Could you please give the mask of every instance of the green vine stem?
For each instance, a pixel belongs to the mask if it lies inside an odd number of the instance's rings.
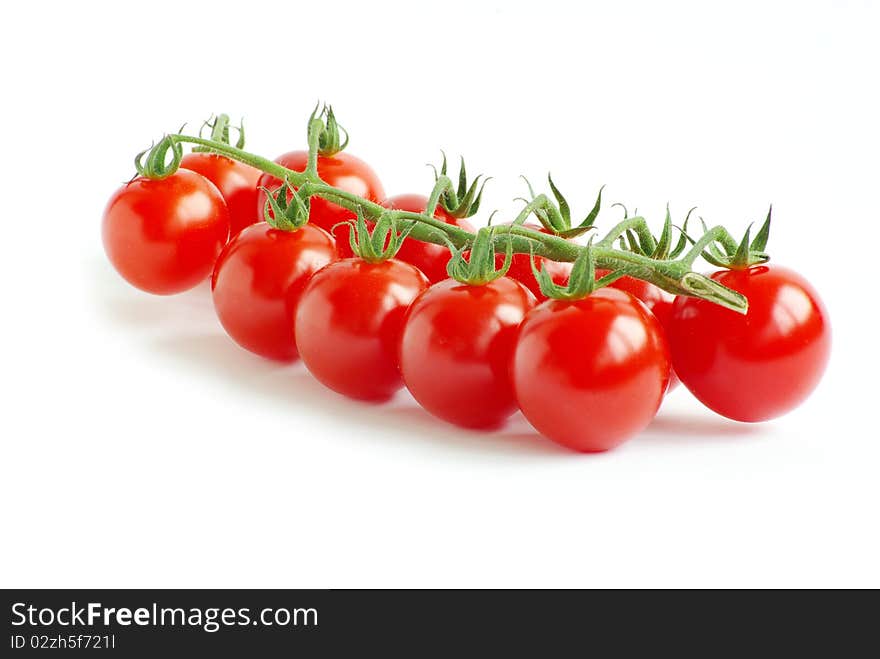
[[[318,196],[374,221],[383,216],[394,218],[401,228],[409,231],[409,238],[441,245],[453,245],[458,250],[474,243],[475,234],[425,214],[393,210],[324,183],[317,174],[316,162],[320,119],[312,118],[309,124],[309,165],[304,172],[296,172],[265,158],[221,142],[183,134],[169,134],[153,147],[147,161],[152,167],[139,167],[140,173],[151,178],[164,178],[176,170],[179,158],[172,158],[171,164],[165,164],[168,152],[179,153],[182,142],[199,145],[265,172],[298,188],[302,197]],[[633,217],[623,220],[591,248],[596,267],[623,272],[627,275],[648,281],[673,294],[698,297],[744,314],[749,309],[746,297],[692,270],[693,263],[706,247],[716,241],[730,241],[729,233],[720,225],[708,230],[680,260],[658,260],[638,253],[613,248],[614,240],[630,229],[650,242],[654,240],[643,218]],[[515,253],[532,254],[557,261],[574,262],[585,248],[563,238],[544,233],[522,226],[522,222],[537,209],[546,208],[553,203],[544,195],[538,195],[524,207],[512,225],[496,227],[492,239],[499,252],[510,248]],[[452,181],[441,176],[436,182],[431,198],[432,203],[444,190],[452,188]]]

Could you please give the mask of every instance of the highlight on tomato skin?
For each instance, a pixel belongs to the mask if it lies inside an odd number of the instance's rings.
[[[203,152],[194,152],[183,156],[180,167],[201,174],[215,185],[226,203],[230,218],[230,237],[233,237],[244,228],[263,219],[263,214],[256,211],[257,199],[257,184],[262,172],[255,168],[218,154]]]
[[[611,283],[609,287],[624,291],[632,295],[643,303],[658,319],[665,332],[668,332],[672,311],[674,296],[665,292],[657,286],[649,282],[629,276],[624,276]],[[667,394],[675,389],[680,382],[673,367],[671,371]],[[596,280],[610,273],[610,270],[596,268]]]
[[[830,358],[831,330],[827,312],[816,290],[798,273],[778,265],[761,265],[742,270],[723,270],[711,274],[712,279],[745,295],[749,301],[748,314],[742,315],[696,298],[677,297],[673,306],[669,334],[674,368],[684,384],[701,402],[714,411],[733,420],[748,422],[767,421],[789,412],[806,399],[818,384]]]
[[[370,401],[385,401],[403,386],[398,361],[398,350],[406,312],[413,300],[429,286],[427,278],[413,265],[394,259],[371,263],[357,258],[336,261],[324,267],[312,276],[298,303],[295,319],[295,333],[298,351],[307,369],[325,386],[348,397]]]
[[[408,311],[400,345],[400,367],[404,382],[412,395],[426,411],[453,424],[474,429],[498,428],[517,408],[508,371],[519,325],[526,313],[537,301],[525,286],[507,277],[501,277],[485,285],[467,285],[448,279],[433,285],[417,297]]]
[[[273,228],[263,221],[245,228],[227,244],[217,261],[212,278],[212,295],[216,313],[227,334],[242,347],[260,356],[278,361],[289,362],[297,358],[294,321],[297,304],[308,280],[318,270],[337,258],[334,239],[320,227],[307,224],[292,232]]]
[[[362,160],[346,152],[341,152],[331,156],[318,155],[317,164],[318,175],[327,184],[376,203],[385,199],[385,193],[381,182],[372,168]],[[347,222],[356,218],[356,214],[343,207],[314,195],[310,200],[309,222],[323,229],[332,235],[336,241],[339,258],[350,258],[354,255],[350,247],[349,238],[351,227]],[[291,151],[276,158],[275,162],[291,170],[302,172],[306,169],[308,158],[308,151]],[[282,183],[279,179],[268,174],[263,174],[258,180],[258,188],[264,187],[272,191],[278,190]],[[266,201],[266,194],[260,189],[257,196],[257,211],[262,219]]]
[[[419,269],[428,279],[432,283],[440,282],[448,277],[446,267],[452,255],[446,246],[423,242],[413,239],[407,239],[403,243],[395,258],[413,265]],[[401,194],[389,198],[381,203],[386,208],[417,213],[425,213],[428,200],[426,196],[418,194]],[[438,205],[433,215],[437,219],[470,232],[475,232],[474,228],[466,219],[453,217]]]
[[[579,300],[549,300],[533,308],[523,320],[516,343],[511,370],[516,399],[525,417],[544,437],[578,452],[600,452],[614,448],[644,429],[655,416],[667,388],[670,366],[669,348],[659,321],[634,296],[616,289],[602,288]]]
[[[194,287],[209,277],[219,254],[229,235],[229,213],[221,194],[211,182],[197,173],[183,169],[158,180],[138,177],[117,189],[110,199],[103,214],[102,227],[103,245],[109,260],[120,275],[135,287],[153,294],[166,295],[182,292]]]

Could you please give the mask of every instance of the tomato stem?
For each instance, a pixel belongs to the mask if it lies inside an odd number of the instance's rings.
[[[317,161],[319,153],[321,133],[323,129],[323,121],[319,118],[315,118],[313,113],[313,118],[309,121],[308,134],[308,154],[307,165],[304,174],[310,178],[315,180],[319,180],[317,168]]]
[[[438,175],[433,188],[426,204],[425,215],[433,216],[439,203],[440,198],[447,190],[454,191],[454,185],[452,181],[448,176],[442,175]]]
[[[244,163],[298,187],[303,199],[316,195],[375,221],[384,215],[398,222],[409,231],[408,237],[422,241],[462,249],[473,245],[476,234],[434,218],[430,208],[432,202],[435,207],[443,193],[452,189],[452,180],[438,175],[426,213],[390,210],[376,203],[324,183],[317,174],[318,142],[322,128],[320,119],[312,118],[309,134],[309,161],[304,173],[289,169],[268,159],[221,142],[183,134],[168,135],[153,149],[179,149],[180,143],[189,143],[210,148],[214,152]],[[648,281],[671,293],[702,298],[741,313],[747,313],[748,303],[745,297],[691,270],[694,262],[708,247],[718,241],[724,246],[734,241],[723,227],[715,227],[707,231],[680,260],[658,259],[631,251],[612,248],[613,242],[629,230],[634,230],[643,246],[656,245],[643,217],[632,217],[620,222],[601,240],[593,245],[592,252],[596,267],[611,270],[625,269],[627,275]],[[514,253],[532,254],[557,261],[574,262],[583,251],[583,247],[561,237],[534,230],[521,225],[529,216],[538,211],[559,212],[546,195],[540,194],[527,203],[515,220],[513,225],[496,227],[491,239],[500,253],[509,249]],[[173,171],[162,171],[151,174],[156,178],[168,177]],[[173,163],[165,169],[177,166]]]
[[[286,177],[294,187],[302,185],[308,178],[304,172],[298,172],[286,168],[266,158],[248,152],[228,144],[199,137],[180,134],[166,135],[167,140],[175,144],[184,143],[189,143],[207,147],[212,151],[253,167],[278,178],[283,181]]]
[[[644,218],[640,216],[633,216],[623,220],[616,225],[597,243],[597,247],[611,247],[616,240],[627,232],[631,230],[635,232],[643,246],[648,247],[652,250],[656,248],[656,242]]]

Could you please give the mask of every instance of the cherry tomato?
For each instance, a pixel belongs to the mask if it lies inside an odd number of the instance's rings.
[[[436,283],[448,277],[446,268],[451,256],[450,250],[446,246],[422,242],[415,239],[406,239],[402,245],[395,258],[413,265],[423,272],[431,283]],[[414,194],[402,194],[388,199],[382,203],[388,208],[418,213],[424,213],[426,209],[428,198],[422,195]],[[474,229],[466,219],[458,219],[448,214],[445,210],[438,206],[434,213],[435,218],[473,233]]]
[[[750,303],[748,313],[743,315],[697,298],[679,297],[674,302],[669,330],[673,364],[682,382],[700,401],[719,414],[738,421],[755,422],[775,418],[793,409],[809,395],[818,383],[826,367],[830,352],[830,326],[826,310],[812,286],[797,273],[779,266],[758,266],[738,271],[728,270],[712,273],[712,279],[745,295]]]
[[[416,400],[429,412],[454,424],[475,428],[497,427],[517,409],[508,371],[518,326],[525,314],[535,303],[535,298],[522,284],[504,276],[482,286],[471,286],[449,279],[433,285],[419,296],[410,307],[401,340],[400,364],[404,382]]]
[[[310,276],[336,258],[334,239],[322,229],[308,224],[293,232],[275,229],[263,221],[245,228],[228,243],[218,259],[212,278],[213,301],[219,320],[228,334],[242,347],[264,357],[281,361],[293,361],[297,356],[294,328],[296,306]]]
[[[330,185],[377,203],[381,202],[385,197],[383,186],[374,172],[365,162],[345,152],[341,152],[333,156],[319,156],[317,163],[318,174],[323,181]],[[310,222],[323,229],[335,237],[340,258],[348,258],[353,256],[350,246],[349,237],[350,229],[348,225],[338,227],[334,230],[335,225],[355,218],[356,214],[338,205],[313,195],[310,202]],[[300,172],[305,171],[309,154],[305,151],[294,151],[283,154],[274,161],[289,169]],[[263,174],[258,181],[258,187],[265,187],[271,191],[279,188],[281,184],[280,180],[268,174]],[[266,200],[265,193],[260,190],[257,197],[257,211],[262,219]]]
[[[358,399],[380,401],[389,399],[403,384],[399,370],[397,354],[406,311],[416,296],[428,287],[428,281],[422,273],[412,265],[394,259],[377,263],[369,263],[358,258],[335,261],[321,270],[311,278],[298,304],[295,325],[298,351],[306,367],[323,384],[344,395]]]
[[[624,291],[629,293],[638,299],[656,316],[664,330],[668,332],[668,328],[671,317],[674,296],[668,294],[656,285],[634,277],[624,276],[610,284],[609,287]],[[679,380],[673,368],[670,375],[668,391],[672,390],[679,385]],[[596,269],[596,275],[597,279],[609,274],[610,270]]]
[[[596,452],[611,449],[646,427],[654,417],[666,391],[670,360],[667,343],[658,320],[630,294],[605,287],[577,301],[549,300],[530,310],[522,324],[513,357],[512,376],[517,400],[526,419],[541,433],[553,441],[577,451]]]
[[[263,215],[255,212],[257,196],[257,182],[261,175],[259,170],[221,155],[204,152],[194,152],[183,157],[180,167],[199,173],[210,181],[218,188],[228,207],[230,219],[230,236],[234,236],[244,228],[262,219]]]
[[[531,254],[515,253],[512,257],[510,268],[507,272],[507,276],[518,281],[526,286],[535,296],[538,301],[547,300],[546,296],[540,291],[540,286],[531,267]],[[572,266],[571,263],[554,261],[540,256],[535,256],[534,261],[537,268],[546,267],[554,282],[564,286],[568,281]],[[547,234],[551,233],[542,225],[531,223],[526,223],[522,226]],[[496,258],[496,267],[500,268],[505,258],[504,250],[499,248]]]
[[[163,179],[155,180],[139,177],[118,189],[110,199],[103,215],[102,229],[104,248],[113,266],[129,283],[147,292],[164,295],[188,290],[207,278],[229,234],[229,213],[221,194],[213,184],[200,175],[188,170],[180,170]]]

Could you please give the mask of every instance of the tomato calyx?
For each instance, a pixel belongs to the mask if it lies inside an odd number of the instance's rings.
[[[766,250],[771,225],[772,204],[764,221],[753,239],[750,237],[754,222],[748,226],[741,240],[736,242],[723,226],[710,230],[701,216],[700,220],[704,236],[697,241],[688,234],[687,229],[690,211],[681,230],[681,240],[685,240],[694,246],[694,251],[709,263],[717,267],[730,270],[745,270],[756,265],[760,265],[769,261],[770,257]],[[683,248],[680,243],[669,258],[676,258]]]
[[[392,214],[383,214],[375,224],[371,232],[362,212],[358,212],[356,221],[341,222],[333,227],[347,224],[352,225],[353,230],[349,232],[349,238],[351,250],[356,256],[369,263],[377,263],[394,258],[402,246],[404,241],[412,230],[414,223],[407,223],[401,231],[397,231],[398,223]]]
[[[426,212],[432,214],[437,203],[449,215],[457,219],[469,218],[476,214],[479,210],[485,185],[492,178],[479,175],[469,183],[467,176],[464,158],[460,158],[460,164],[457,188],[453,185],[452,181],[447,175],[447,156],[442,151],[442,163],[438,174],[437,168],[431,165],[434,171],[435,181],[435,187],[430,196]]]
[[[485,285],[506,275],[511,265],[513,254],[511,240],[507,242],[504,259],[500,266],[496,266],[496,253],[494,244],[496,231],[496,227],[489,226],[479,229],[473,242],[469,247],[455,248],[452,244],[447,243],[453,255],[447,266],[447,272],[450,278],[462,283],[474,286],[480,286]],[[466,260],[464,253],[469,250],[469,256]]]
[[[183,158],[183,149],[179,142],[173,139],[170,135],[166,134],[158,143],[151,144],[150,148],[144,150],[137,154],[134,161],[136,170],[140,176],[155,180],[161,180],[175,173],[178,169]],[[172,154],[170,162],[168,160],[168,151]]]
[[[567,300],[571,301],[581,299],[589,295],[598,289],[612,283],[630,273],[625,269],[614,270],[597,279],[591,239],[587,244],[573,263],[571,272],[566,284],[562,285],[555,282],[544,262],[540,269],[535,265],[534,255],[531,256],[531,264],[534,275],[539,284],[541,293],[550,299]]]
[[[696,207],[691,208],[686,215],[682,227],[672,224],[670,209],[668,203],[663,225],[659,238],[655,236],[641,220],[636,210],[635,215],[630,216],[627,207],[620,203],[616,203],[611,206],[620,206],[624,212],[624,218],[611,233],[618,235],[620,248],[655,260],[667,260],[677,258],[685,249],[690,239],[687,233],[687,228],[691,215]],[[678,241],[672,246],[673,229],[677,229],[680,233]]]
[[[314,142],[317,146],[317,153],[322,156],[331,157],[344,150],[349,142],[348,132],[339,124],[330,105],[324,105],[318,114],[318,106],[313,110],[308,123],[308,142],[311,147]]]
[[[227,145],[232,146],[231,138],[230,129],[237,131],[238,137],[234,146],[238,149],[243,149],[245,145],[245,135],[243,119],[240,121],[239,126],[230,126],[230,116],[222,113],[211,117],[203,123],[199,131],[199,137],[203,137],[204,129],[209,128],[211,132],[209,138],[212,141]],[[207,146],[196,145],[192,149],[193,152],[198,152],[219,153],[218,151]]]
[[[267,197],[264,209],[264,220],[273,228],[285,231],[296,231],[308,222],[310,210],[310,197],[304,195],[293,187],[289,180],[285,179],[283,183],[274,193],[264,186],[259,188]]]
[[[600,187],[595,204],[582,222],[576,226],[572,226],[570,205],[552,180],[552,176],[548,173],[548,180],[555,202],[544,194],[536,194],[529,180],[524,176],[522,177],[528,188],[531,199],[520,198],[517,200],[525,202],[526,206],[514,222],[514,224],[523,224],[530,214],[534,214],[545,229],[552,234],[565,239],[573,238],[584,234],[594,228],[594,223],[600,211],[604,185]]]
[[[716,266],[732,270],[744,270],[767,262],[771,259],[765,250],[768,242],[771,222],[772,210],[771,204],[765,219],[756,236],[750,240],[751,231],[753,224],[748,226],[741,241],[737,244],[732,240],[726,240],[710,243],[702,254],[704,259]]]

